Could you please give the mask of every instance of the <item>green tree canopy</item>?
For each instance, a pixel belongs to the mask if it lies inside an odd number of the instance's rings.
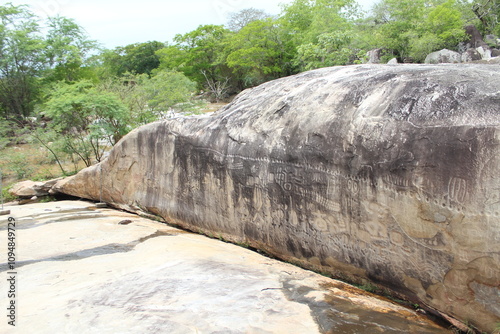
[[[227,39],[225,48],[227,55],[226,62],[229,67],[242,83],[242,88],[253,86],[261,83],[265,81],[292,74],[292,60],[295,55],[295,51],[288,36],[275,19],[269,18],[264,20],[258,20],[251,22]]]
[[[139,74],[146,74],[151,77],[152,72],[160,66],[160,57],[155,53],[159,50],[165,47],[165,44],[157,41],[148,41],[150,42],[130,44],[124,47],[118,47],[113,50],[106,50],[102,55],[106,75],[116,76],[120,76],[126,73]]]
[[[463,28],[464,22],[455,0],[436,0],[432,1],[422,0],[381,0],[374,8],[374,32],[371,46],[390,50],[402,61],[409,59],[418,62],[423,61],[428,53],[444,48],[454,48],[466,37]]]
[[[59,16],[48,19],[49,29],[45,40],[46,44],[45,54],[49,65],[52,71],[48,76],[51,81],[65,80],[69,82],[81,79],[86,76],[85,66],[89,57],[90,53],[98,48],[98,42],[89,39],[85,33],[83,28],[76,24],[74,20]]]
[[[339,31],[352,30],[354,20],[359,17],[360,13],[359,7],[355,0],[294,0],[293,2],[283,7],[283,13],[281,16],[281,24],[288,29],[293,36],[297,45],[312,43],[317,43],[320,35],[326,33],[331,33]]]
[[[82,28],[72,20],[62,17],[48,18],[47,31],[41,28],[38,18],[25,5],[17,6],[7,4],[0,7],[0,114],[5,117],[22,118],[32,114],[36,103],[40,102],[40,87],[52,81],[64,80],[69,81],[78,80],[83,77],[89,76],[86,67],[86,62],[90,53],[96,48],[97,44],[86,37]]]
[[[0,110],[5,117],[18,117],[27,116],[32,113],[37,96],[37,83],[39,75],[45,67],[45,42],[41,33],[38,21],[32,12],[25,6],[15,6],[8,4],[0,7]]]
[[[114,145],[128,130],[128,113],[125,106],[116,95],[96,88],[94,84],[86,80],[82,80],[73,84],[69,84],[61,82],[55,85],[44,109],[45,114],[52,119],[51,125],[64,140],[67,151],[77,155],[89,166],[93,163],[93,159],[100,161],[103,155],[106,145],[103,140],[107,141],[109,145]]]
[[[225,66],[221,58],[223,43],[226,37],[230,32],[229,30],[220,25],[203,25],[192,31],[183,35],[178,35],[174,38],[175,46],[159,51],[158,54],[160,55],[162,64],[161,68],[181,71],[189,78],[199,84],[199,88],[203,88],[206,78],[216,81],[225,75]]]

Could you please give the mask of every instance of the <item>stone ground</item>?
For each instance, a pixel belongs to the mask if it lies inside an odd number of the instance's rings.
[[[16,221],[16,288],[16,327],[8,326],[7,309],[9,304],[7,280],[12,269],[8,268],[6,247],[8,216],[0,216],[0,307],[5,314],[1,316],[0,332],[33,333],[313,333],[449,333],[415,312],[334,280],[263,256],[247,249],[174,228],[154,221],[111,209],[97,209],[93,203],[81,201],[64,201],[7,207]]]

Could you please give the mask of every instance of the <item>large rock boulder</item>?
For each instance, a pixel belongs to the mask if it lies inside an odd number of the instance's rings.
[[[102,183],[102,198],[112,205],[132,211],[147,211],[192,230],[218,235],[236,242],[244,242],[287,260],[358,281],[368,279],[383,285],[445,315],[468,321],[483,330],[491,330],[500,319],[499,296],[500,259],[500,67],[484,65],[408,65],[404,66],[360,65],[348,67],[325,68],[269,82],[242,93],[229,105],[212,117],[180,118],[149,124],[133,131],[119,142],[105,161],[57,184],[54,188],[67,194],[98,200]]]
[[[425,60],[425,64],[430,64],[451,63],[460,63],[461,61],[461,54],[457,52],[446,49],[445,49],[431,53],[427,56]]]

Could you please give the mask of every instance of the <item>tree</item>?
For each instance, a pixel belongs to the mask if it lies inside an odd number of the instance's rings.
[[[33,111],[38,91],[38,76],[44,68],[45,60],[44,55],[45,45],[37,19],[25,6],[15,6],[8,4],[0,7],[0,110],[5,117],[21,118],[30,115]]]
[[[48,75],[48,79],[52,81],[64,80],[69,82],[76,81],[85,77],[86,73],[84,67],[91,52],[97,49],[97,41],[89,40],[86,35],[83,28],[78,25],[71,19],[58,16],[48,19],[50,29],[47,34],[45,54],[49,65],[52,70]]]
[[[242,10],[238,12],[234,12],[229,14],[229,19],[227,25],[228,29],[234,32],[237,32],[250,23],[257,20],[263,20],[272,17],[264,11],[259,9],[252,8],[248,8]]]
[[[144,89],[145,84],[149,79],[146,74],[136,74],[126,73],[120,77],[109,77],[101,81],[97,86],[98,89],[112,94],[118,97],[122,103],[126,106],[129,116],[127,124],[134,128],[157,120],[159,118],[152,109],[148,107],[148,97]]]
[[[204,89],[206,77],[213,81],[217,81],[225,76],[227,69],[224,64],[221,55],[222,55],[223,43],[226,37],[231,32],[220,25],[203,25],[192,31],[183,35],[176,35],[173,41],[177,44],[173,47],[169,47],[164,51],[160,51],[162,64],[161,68],[180,71],[184,73],[188,78],[197,83],[200,89]],[[173,54],[174,60],[169,59]]]
[[[126,73],[139,74],[146,74],[151,77],[152,72],[160,66],[160,57],[155,53],[159,50],[165,47],[165,44],[157,41],[148,41],[150,42],[131,44],[124,47],[118,47],[113,50],[106,50],[102,55],[104,67],[108,70],[105,75],[120,76]]]
[[[15,6],[8,4],[0,7],[0,111],[3,116],[20,119],[33,113],[35,104],[40,102],[40,87],[52,81],[62,80],[71,81],[88,76],[89,72],[85,65],[89,55],[96,47],[96,43],[87,39],[82,29],[72,20],[61,17],[49,18],[47,34],[43,34],[44,29],[40,27],[38,18],[25,6]]]
[[[352,30],[354,20],[358,17],[360,12],[359,7],[354,0],[294,0],[292,3],[283,7],[283,13],[281,17],[281,23],[285,27],[290,30],[291,34],[295,36],[295,43],[298,45],[310,43],[317,43],[318,39],[321,34],[339,31]]]
[[[355,36],[355,22],[361,13],[359,7],[354,0],[296,0],[284,7],[280,22],[289,32],[296,49],[296,55],[293,62],[300,70],[307,70],[320,67],[338,65],[345,65],[353,62],[358,52],[350,45]]]
[[[437,5],[429,10],[420,29],[417,28],[416,36],[412,36],[410,40],[410,55],[416,62],[423,62],[428,54],[434,51],[445,48],[451,49],[455,48],[459,43],[465,39],[464,23],[461,18],[461,13],[455,6],[455,0],[449,0],[444,3]]]
[[[497,0],[475,0],[473,1],[463,1],[465,6],[466,16],[470,17],[469,12],[473,13],[473,17],[477,20],[476,25],[480,30],[484,34],[493,34],[500,35],[500,27],[499,23],[500,11],[500,2]]]
[[[348,46],[352,39],[351,33],[346,31],[337,31],[330,33],[324,33],[319,36],[317,44],[310,43],[299,46],[296,61],[301,70],[309,70],[323,67],[339,65],[346,65],[350,62],[350,58],[353,52]]]
[[[268,19],[253,21],[244,27],[237,33],[228,38],[225,49],[227,54],[226,62],[228,67],[232,69],[234,74],[237,76],[241,83],[241,88],[251,87],[266,81],[292,74],[292,60],[295,55],[295,51],[294,47],[286,33],[278,24],[276,20],[269,18]]]
[[[410,60],[418,62],[423,61],[428,53],[444,48],[454,48],[465,38],[464,25],[459,8],[455,0],[437,0],[433,1],[419,0],[383,0],[374,7],[374,19],[375,25],[373,30],[368,32],[372,37],[372,47],[389,49],[401,61]]]
[[[99,90],[89,81],[83,80],[72,84],[60,83],[56,84],[50,97],[45,106],[45,114],[52,119],[51,125],[61,137],[67,152],[77,156],[88,166],[92,165],[93,160],[100,161],[107,145],[114,145],[130,129],[127,127],[128,115],[126,108],[116,95]]]
[[[192,105],[190,101],[196,90],[196,83],[193,82],[180,72],[163,70],[165,71],[157,71],[154,76],[150,79],[144,82],[143,90],[147,97],[148,103],[148,107],[160,117],[162,113],[168,111],[171,107],[176,107],[179,109],[189,109]]]

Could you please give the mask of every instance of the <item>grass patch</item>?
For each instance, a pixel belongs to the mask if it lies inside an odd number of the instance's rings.
[[[27,143],[23,144],[18,144],[14,146],[7,146],[0,150],[0,170],[3,176],[3,186],[9,186],[23,180],[43,181],[65,176],[55,161],[51,153],[46,149],[35,143]],[[71,170],[73,174],[78,170],[84,168],[83,164],[76,166],[72,162],[68,161],[65,164],[65,170]]]
[[[4,203],[10,202],[16,200],[16,197],[12,196],[9,192],[11,186],[6,186],[8,187],[4,187],[1,189],[2,193],[2,198]]]

